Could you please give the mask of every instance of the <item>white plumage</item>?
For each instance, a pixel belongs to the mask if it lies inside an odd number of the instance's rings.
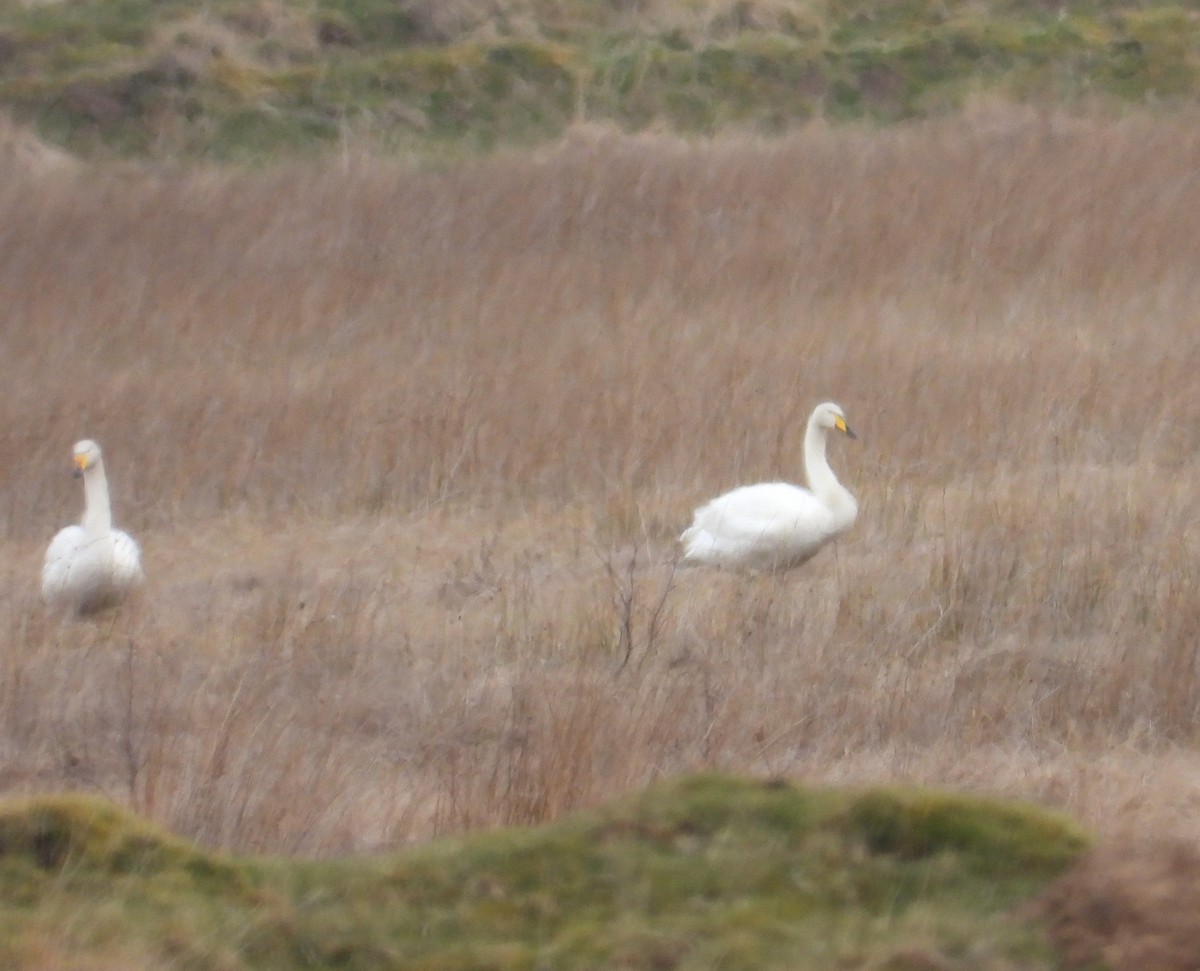
[[[126,533],[113,529],[108,488],[100,448],[94,441],[84,440],[74,446],[75,475],[83,477],[85,501],[84,513],[80,525],[67,526],[57,533],[47,549],[42,574],[42,595],[47,604],[53,609],[80,614],[91,613],[116,604],[141,584],[144,578],[138,544]]]
[[[855,438],[839,405],[824,402],[813,411],[805,433],[805,468],[809,489],[782,482],[762,483],[737,488],[696,509],[693,524],[681,536],[684,563],[766,570],[785,570],[804,563],[853,524],[857,514],[857,501],[835,476],[825,456],[828,431],[837,430]]]

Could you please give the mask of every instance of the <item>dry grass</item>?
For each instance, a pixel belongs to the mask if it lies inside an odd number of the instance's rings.
[[[1196,894],[1200,869],[1200,855],[1192,843],[1141,838],[1130,844],[1107,845],[1091,853],[1027,912],[1042,917],[1064,967],[1070,971],[1101,967],[1122,971],[1186,971],[1195,967],[1200,938],[1196,917],[1198,904]]]
[[[544,157],[495,160],[436,174],[374,160],[257,173],[15,170],[0,177],[0,340],[5,351],[0,474],[0,743],[3,790],[97,789],[208,845],[319,856],[382,847],[474,827],[549,819],[671,773],[706,767],[834,782],[910,779],[1044,800],[1109,833],[1148,828],[1197,836],[1198,646],[1200,373],[1196,119],[1072,122],[1009,110],[883,133],[815,128],[780,142],[697,145],[584,130]],[[799,475],[802,420],[826,397],[843,403],[861,441],[838,446],[832,462],[861,498],[860,521],[839,546],[785,577],[673,570],[674,539],[700,501],[738,482]],[[87,434],[104,444],[119,524],[141,539],[150,581],[142,603],[92,622],[51,625],[37,604],[36,575],[50,534],[76,515],[81,498],[67,470],[71,443]]]

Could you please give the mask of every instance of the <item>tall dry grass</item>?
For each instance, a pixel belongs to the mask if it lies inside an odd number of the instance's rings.
[[[260,172],[98,170],[3,173],[0,183],[0,339],[3,343],[0,491],[0,784],[6,792],[80,787],[104,792],[211,846],[314,855],[373,849],[474,827],[545,820],[674,772],[710,768],[841,782],[910,779],[1046,800],[1108,831],[1140,826],[1196,833],[1200,536],[1198,367],[1200,131],[1192,119],[1071,120],[1009,110],[884,132],[814,128],[781,141],[695,144],[582,130],[553,152],[430,172],[376,159]],[[861,441],[836,445],[832,462],[862,501],[859,523],[834,549],[783,577],[673,570],[674,540],[697,503],[738,482],[800,475],[801,427],[813,403],[842,402]],[[67,469],[71,442],[87,434],[104,444],[119,523],[141,539],[150,583],[140,604],[65,626],[44,619],[35,592],[41,552],[53,531],[76,516],[82,498]]]

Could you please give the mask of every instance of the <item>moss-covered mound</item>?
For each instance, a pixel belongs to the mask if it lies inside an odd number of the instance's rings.
[[[7,805],[0,810],[0,963],[3,967],[248,968],[787,968],[1026,968],[1054,966],[1036,927],[1012,914],[1082,853],[1086,840],[1072,824],[1034,808],[915,790],[823,791],[704,775],[662,785],[628,800],[542,828],[502,831],[443,841],[394,858],[308,862],[215,858],[105,803],[71,796]]]

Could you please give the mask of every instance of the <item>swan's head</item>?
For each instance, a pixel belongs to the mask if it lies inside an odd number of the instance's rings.
[[[73,458],[75,469],[75,476],[82,476],[86,471],[99,463],[101,458],[101,451],[99,445],[91,440],[82,440],[73,446]]]
[[[842,432],[852,439],[857,437],[853,430],[848,426],[842,407],[830,401],[817,406],[812,415],[810,422],[818,427],[828,430],[836,430]]]

